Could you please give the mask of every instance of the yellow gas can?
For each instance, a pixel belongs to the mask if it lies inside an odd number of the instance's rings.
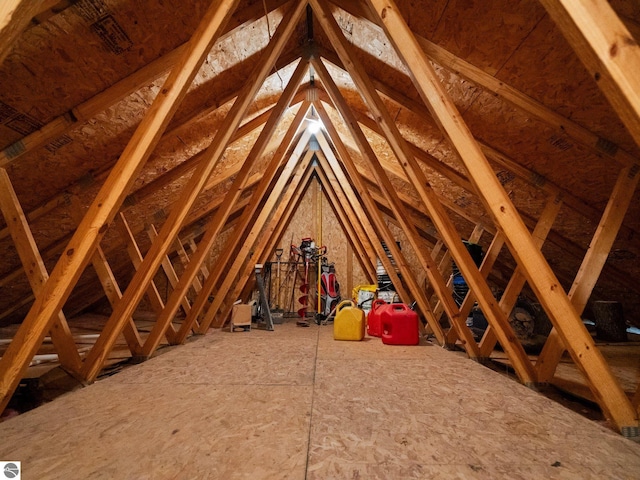
[[[365,314],[362,310],[354,306],[353,302],[349,300],[345,300],[340,303],[336,309],[336,316],[334,320],[334,340],[341,340],[359,341],[363,339],[365,335]]]

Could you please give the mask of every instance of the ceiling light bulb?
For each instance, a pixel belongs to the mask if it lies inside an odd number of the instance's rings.
[[[315,134],[319,132],[321,128],[321,125],[319,121],[310,121],[308,127],[308,129],[311,134]]]

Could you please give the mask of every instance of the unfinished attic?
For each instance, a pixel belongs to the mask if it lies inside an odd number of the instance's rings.
[[[58,460],[62,470],[53,474],[36,450],[67,451],[74,444],[88,460],[76,478],[97,478],[109,455],[140,453],[156,460],[110,467],[133,477],[174,478],[181,463],[166,465],[158,457],[178,442],[190,458],[210,447],[215,475],[191,464],[188,478],[359,478],[428,478],[436,474],[472,478],[553,478],[562,474],[588,478],[633,478],[640,470],[640,434],[640,204],[637,191],[640,147],[640,5],[634,0],[588,1],[534,0],[335,1],[320,0],[4,0],[0,6],[0,257],[0,409],[4,416],[0,461],[20,461],[26,478],[62,478],[75,459]],[[417,314],[418,347],[391,346],[368,334],[362,342],[335,342],[335,304],[371,284]],[[125,429],[127,451],[114,448],[97,460],[90,449],[104,449],[92,421],[106,432],[134,416],[141,430],[164,427],[169,437]],[[85,387],[22,415],[51,376]],[[600,412],[601,422],[588,421],[537,392],[552,389]],[[237,303],[252,306],[248,333],[236,334],[231,324]],[[339,296],[321,288],[321,272],[331,270],[339,282]],[[379,405],[373,420],[348,402],[354,398]],[[476,424],[465,409],[467,395],[484,415]],[[345,439],[365,435],[373,457]],[[227,448],[197,443],[206,431]],[[254,460],[231,458],[247,444]],[[281,442],[248,440],[257,430]],[[448,428],[424,429],[425,415],[431,426],[447,418]],[[139,408],[152,397],[159,416]],[[290,386],[281,398],[264,385]],[[249,420],[236,419],[245,409],[263,414]],[[539,464],[546,447],[560,457]],[[599,446],[588,460],[575,452]],[[395,369],[402,362],[411,365],[412,376]],[[363,364],[387,374],[366,375]],[[466,441],[450,432],[467,427]],[[451,456],[433,461],[444,445]],[[535,459],[520,452],[534,444]],[[40,433],[60,430],[58,441]],[[194,389],[178,397],[187,383]]]

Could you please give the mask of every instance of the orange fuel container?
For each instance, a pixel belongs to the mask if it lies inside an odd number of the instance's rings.
[[[336,307],[336,316],[334,320],[334,340],[341,340],[359,341],[363,339],[365,334],[365,316],[363,310],[355,307],[353,302],[349,300],[344,300]]]
[[[381,312],[384,306],[388,305],[383,299],[377,299],[373,301],[370,311],[367,316],[367,333],[371,336],[380,337],[382,334],[381,317],[380,319]]]
[[[419,342],[419,322],[417,313],[412,310],[405,304],[398,303],[396,304],[391,304],[382,308],[381,314],[382,334],[382,343],[389,345],[417,345]]]

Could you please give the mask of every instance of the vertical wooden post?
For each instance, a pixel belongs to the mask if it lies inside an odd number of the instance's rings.
[[[169,257],[168,254],[162,255],[161,264],[162,268],[172,289],[175,290],[179,280],[177,274]],[[186,296],[186,288],[185,292],[178,298],[186,316],[190,312],[191,306],[187,297]],[[153,224],[149,224],[145,230],[152,244],[158,236],[158,232]],[[187,282],[187,289],[191,283]],[[166,309],[166,303],[164,308]]]
[[[125,243],[128,254],[136,271],[138,270],[142,262],[143,258],[142,254],[135,239],[134,234],[129,225],[123,212],[118,215],[118,218],[116,224]],[[156,315],[158,315],[164,310],[164,303],[156,286],[154,281],[151,281],[145,290],[151,307]]]

